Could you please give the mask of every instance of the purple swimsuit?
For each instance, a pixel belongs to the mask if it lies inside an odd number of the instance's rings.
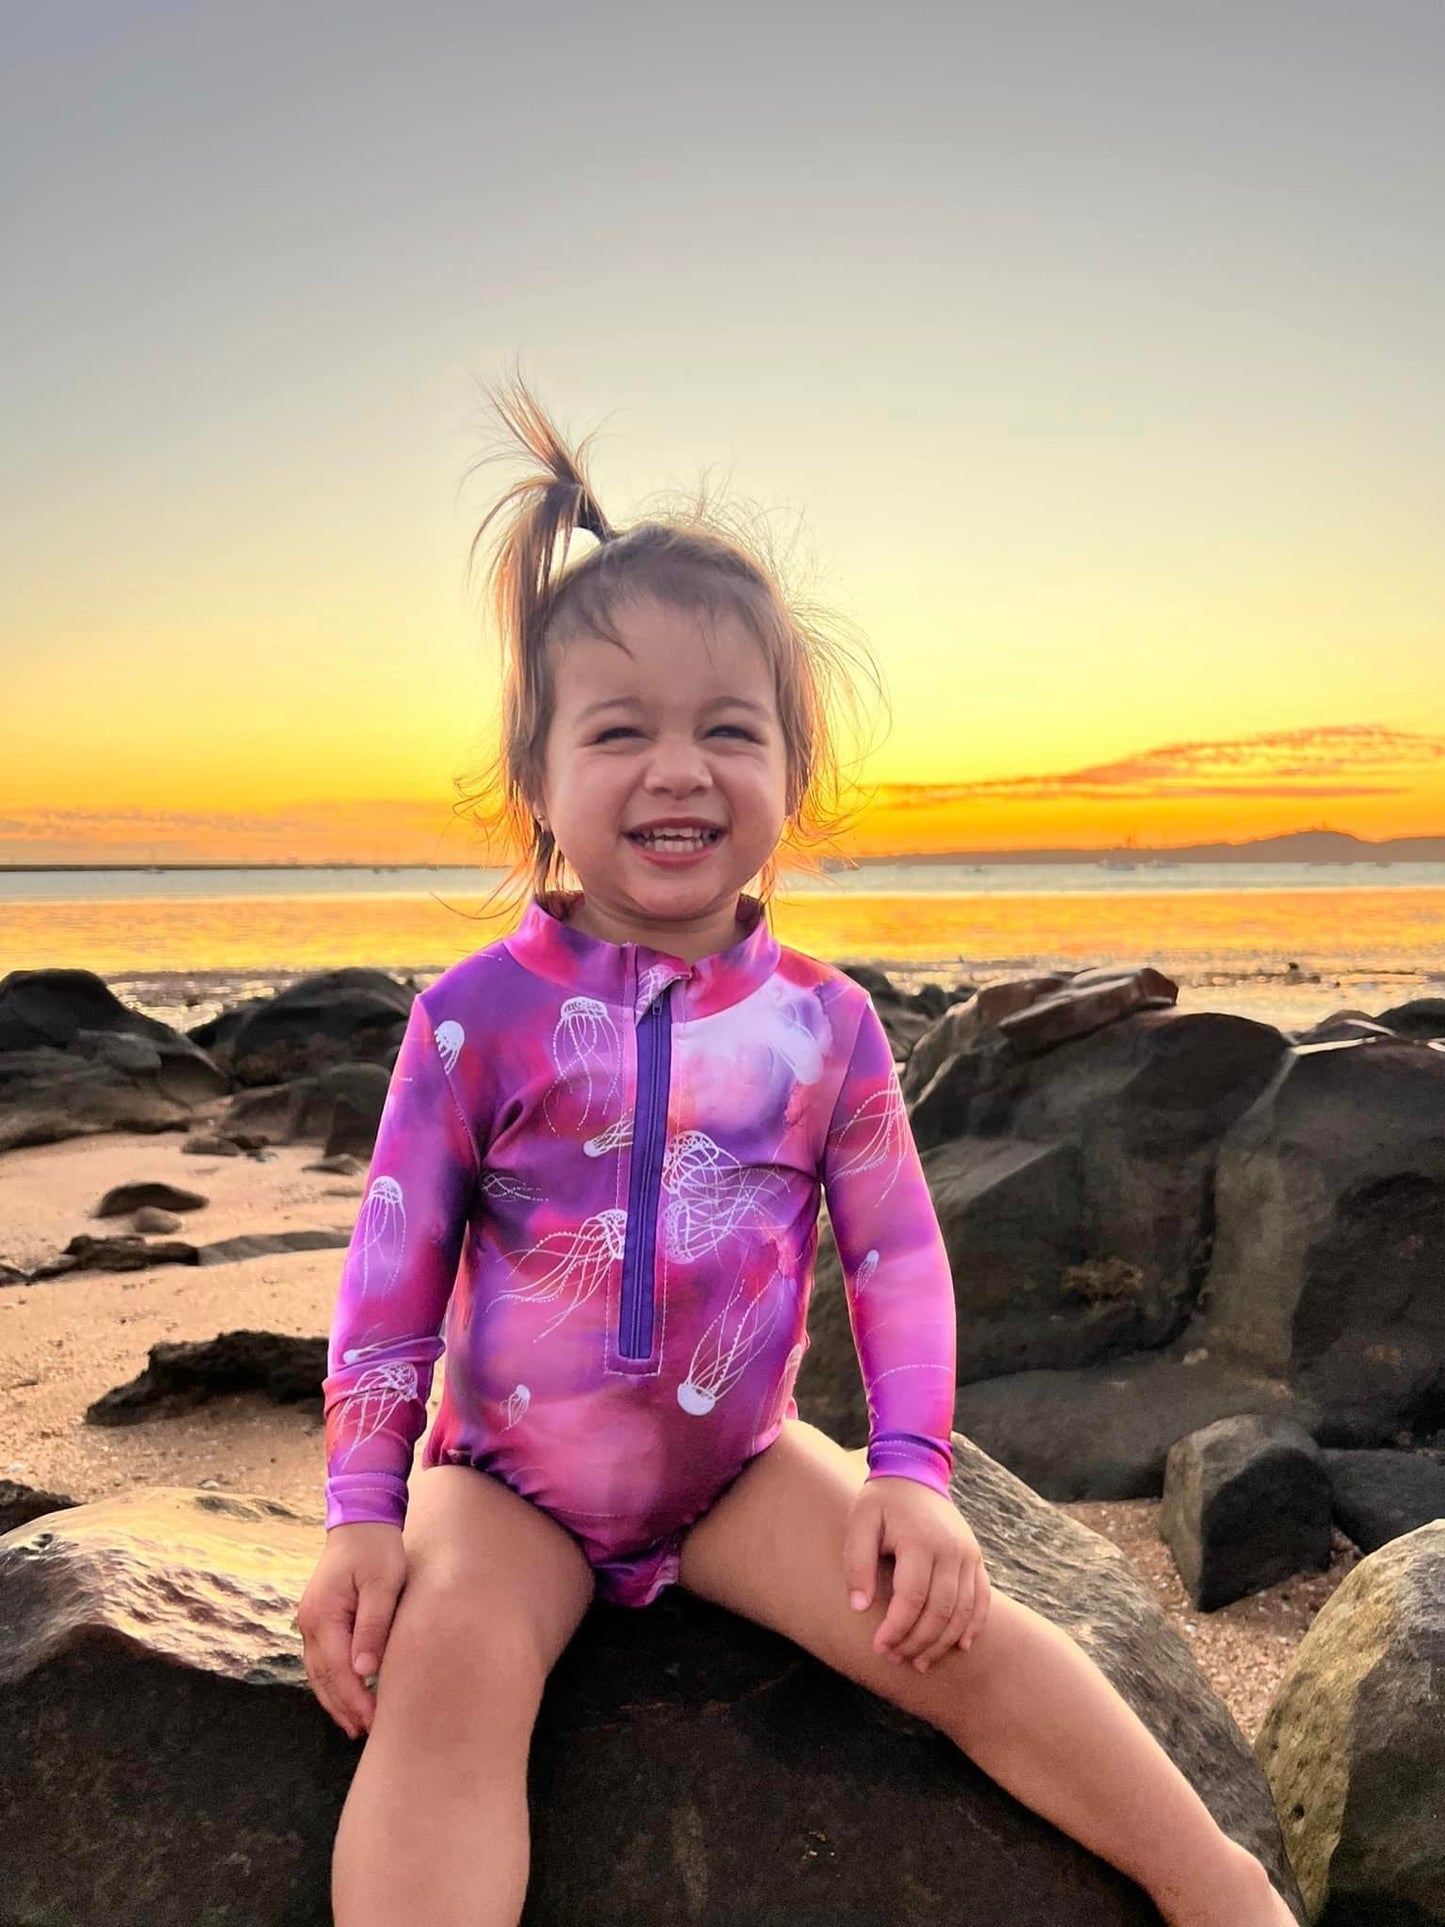
[[[865,990],[842,972],[777,943],[755,897],[742,896],[744,940],[691,964],[654,949],[593,938],[532,899],[516,932],[457,963],[415,999],[382,1113],[367,1188],[341,1275],[324,1386],[327,1426],[326,1525],[405,1519],[408,1473],[437,1358],[446,1351],[445,1388],[422,1462],[474,1465],[541,1507],[581,1543],[605,1600],[640,1607],[675,1579],[684,1532],[797,1412],[791,1392],[805,1348],[821,1182],[840,1258],[870,1412],[869,1476],[906,1476],[946,1494],[955,1380],[955,1303],[943,1240],[912,1137],[886,1035]]]

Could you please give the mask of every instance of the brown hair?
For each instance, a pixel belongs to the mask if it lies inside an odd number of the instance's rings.
[[[486,513],[470,545],[469,572],[490,529],[499,529],[485,579],[490,611],[502,649],[502,723],[498,750],[478,777],[457,777],[455,814],[470,818],[515,859],[487,903],[501,897],[514,913],[527,892],[554,899],[567,882],[566,858],[532,813],[542,794],[547,736],[554,703],[552,647],[583,633],[625,646],[616,632],[616,609],[630,599],[647,594],[688,613],[727,610],[740,618],[774,665],[776,703],[786,751],[786,823],[779,847],[795,852],[793,868],[820,869],[809,847],[830,842],[855,814],[842,807],[843,780],[832,711],[840,697],[855,718],[861,706],[849,672],[856,661],[886,710],[883,682],[865,646],[834,613],[785,590],[773,542],[755,518],[712,505],[703,486],[688,504],[618,531],[602,512],[583,464],[592,436],[569,448],[520,375],[483,392],[506,434],[498,456],[529,455],[538,467],[514,482]],[[783,867],[775,850],[758,876],[765,913]],[[593,536],[597,545],[577,562],[567,561],[568,542],[579,529]]]

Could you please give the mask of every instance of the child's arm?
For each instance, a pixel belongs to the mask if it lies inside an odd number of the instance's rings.
[[[955,1645],[969,1646],[987,1616],[990,1590],[975,1537],[948,1497],[955,1384],[956,1311],[946,1250],[910,1127],[885,1031],[869,999],[865,1004],[829,1128],[824,1173],[829,1213],[843,1269],[850,1318],[867,1392],[870,1423],[869,1476],[855,1500],[845,1537],[843,1578],[855,1611],[873,1606],[881,1557],[892,1558],[891,1597],[871,1640],[874,1652],[925,1671]]]
[[[423,1428],[435,1362],[443,1350],[440,1330],[454,1280],[479,1168],[477,1146],[461,1111],[440,1054],[423,992],[412,1005],[380,1121],[365,1194],[342,1271],[330,1338],[324,1393],[327,1461],[325,1527],[370,1521],[402,1526],[407,1507],[407,1481],[416,1439]]]
[[[956,1309],[945,1245],[910,1127],[887,1036],[870,1000],[865,997],[857,1033],[831,1118],[822,1170],[829,1216],[842,1266],[849,1314],[869,1405],[869,1479],[890,1476],[912,1478],[947,1498],[952,1460],[951,1434],[955,1395]]]

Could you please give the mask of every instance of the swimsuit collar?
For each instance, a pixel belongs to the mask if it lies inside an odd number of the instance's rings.
[[[642,944],[617,944],[582,931],[566,920],[566,914],[580,899],[581,892],[568,892],[548,898],[565,914],[557,915],[534,893],[516,931],[503,940],[512,957],[527,970],[573,992],[627,1008],[638,1018],[659,993],[675,982],[682,985],[674,1006],[680,1016],[701,1017],[739,1002],[774,973],[781,949],[768,925],[761,900],[745,892],[740,894],[737,915],[747,934],[729,948],[689,962]]]

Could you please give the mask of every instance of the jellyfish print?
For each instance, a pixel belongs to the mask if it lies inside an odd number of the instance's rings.
[[[403,1192],[400,1183],[391,1176],[379,1176],[373,1182],[359,1214],[354,1235],[354,1250],[361,1272],[360,1292],[364,1297],[375,1288],[386,1289],[395,1280],[405,1242],[406,1226]]]
[[[884,1166],[888,1178],[875,1202],[881,1202],[892,1188],[907,1150],[910,1128],[896,1076],[879,1085],[860,1102],[837,1136],[838,1154],[833,1176],[843,1178]]]
[[[878,1266],[880,1255],[877,1249],[869,1249],[860,1263],[852,1281],[853,1294],[855,1301],[861,1299]]]
[[[510,1430],[527,1414],[531,1401],[531,1391],[525,1384],[519,1382],[503,1404],[504,1430]]]
[[[454,1070],[465,1041],[464,1027],[458,1022],[450,1019],[444,1021],[436,1028],[435,1037],[444,1070],[448,1073]]]
[[[541,1201],[542,1193],[510,1173],[497,1170],[486,1170],[480,1180],[482,1192],[489,1198],[510,1201],[537,1202]]]
[[[604,1002],[580,995],[563,1001],[553,1035],[552,1052],[558,1077],[544,1101],[544,1113],[552,1130],[558,1130],[553,1114],[558,1092],[568,1090],[574,1072],[580,1072],[581,1108],[579,1121],[586,1123],[595,1101],[606,1104],[616,1090],[621,1052],[620,1038],[613,1016]]]
[[[666,1149],[662,1172],[663,1186],[672,1194],[662,1216],[667,1249],[678,1259],[692,1259],[716,1251],[729,1236],[747,1232],[755,1234],[761,1229],[765,1204],[780,1181],[777,1175],[744,1165],[702,1131],[690,1130],[679,1133]]]
[[[602,1132],[584,1141],[583,1148],[585,1154],[593,1158],[605,1155],[610,1151],[628,1146],[632,1140],[632,1118],[624,1115],[619,1117]]]
[[[761,1398],[754,1428],[754,1439],[759,1437],[782,1419],[792,1392],[805,1350],[804,1344],[800,1341],[790,1349],[776,1385],[770,1385]]]
[[[657,964],[646,967],[638,982],[635,1003],[635,1017],[641,1019],[653,1002],[675,978],[677,973],[666,964]]]
[[[339,1464],[347,1463],[358,1449],[380,1433],[389,1430],[391,1421],[399,1410],[417,1400],[419,1393],[417,1367],[409,1361],[393,1361],[368,1368],[359,1378],[349,1394],[344,1410],[343,1423],[348,1429],[354,1426],[351,1437],[338,1459]]]
[[[726,1304],[704,1331],[694,1350],[686,1378],[678,1387],[677,1398],[682,1410],[694,1416],[706,1416],[733,1387],[765,1345],[778,1314],[779,1301],[771,1286],[779,1281],[777,1273],[766,1290],[749,1296],[745,1279],[738,1282]],[[767,1309],[763,1309],[765,1299],[770,1300]]]
[[[515,1289],[498,1294],[495,1301],[562,1302],[562,1310],[532,1341],[547,1335],[592,1296],[613,1265],[620,1263],[624,1253],[627,1212],[620,1209],[607,1209],[588,1218],[577,1227],[550,1233],[523,1251],[510,1254],[527,1281]]]

